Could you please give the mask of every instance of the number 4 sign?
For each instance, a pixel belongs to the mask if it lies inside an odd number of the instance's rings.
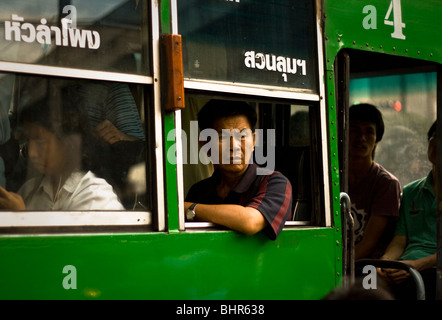
[[[390,37],[405,40],[406,38],[403,32],[404,27],[405,29],[405,23],[402,22],[402,15],[401,0],[391,0],[388,10],[384,19],[384,24],[386,25],[393,26],[394,30]],[[362,24],[365,30],[372,29],[377,29],[377,11],[375,6],[371,5],[366,5],[363,9],[363,13],[367,14],[364,18]],[[393,20],[390,20],[392,15],[393,13]]]

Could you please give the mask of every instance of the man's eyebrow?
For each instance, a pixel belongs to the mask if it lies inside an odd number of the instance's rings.
[[[218,133],[228,132],[229,133],[234,132],[238,132],[242,133],[247,130],[253,131],[251,130],[253,129],[246,127],[245,127],[241,129],[236,128],[230,129],[224,128],[220,130],[217,130]]]

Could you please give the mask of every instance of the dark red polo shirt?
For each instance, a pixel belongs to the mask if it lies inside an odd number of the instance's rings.
[[[284,226],[286,220],[290,218],[292,214],[292,188],[290,182],[284,175],[279,172],[274,171],[267,175],[257,175],[257,168],[256,164],[250,164],[240,181],[229,193],[226,198],[222,199],[217,195],[216,188],[220,182],[221,176],[217,169],[212,176],[193,185],[189,191],[185,201],[206,204],[236,204],[257,209],[264,217],[269,224],[263,231],[274,241]]]

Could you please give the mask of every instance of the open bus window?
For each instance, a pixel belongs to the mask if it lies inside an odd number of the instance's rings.
[[[403,186],[428,174],[431,169],[431,165],[427,158],[427,147],[426,132],[436,118],[436,72],[422,72],[418,73],[409,73],[355,78],[350,81],[350,104],[359,103],[370,103],[377,106],[382,113],[385,125],[385,133],[377,148],[375,161],[381,164],[397,177]]]
[[[324,177],[320,172],[320,144],[313,141],[317,141],[318,115],[315,108],[306,104],[289,104],[269,103],[265,101],[245,101],[255,109],[258,118],[255,130],[256,147],[251,161],[261,167],[273,171],[278,171],[288,178],[292,186],[293,198],[292,214],[290,218],[291,222],[285,224],[313,225],[320,225],[323,221],[321,208],[317,204],[321,202],[314,198],[322,194],[321,190],[317,190],[320,184],[313,184],[314,179]],[[183,163],[184,167],[184,192],[186,196],[190,188],[196,183],[211,176],[214,171],[214,166],[201,150],[201,144],[198,140],[199,131],[197,117],[199,110],[213,97],[186,95],[186,108],[183,112],[182,119],[183,137],[188,139],[183,145],[184,153]],[[190,222],[185,225],[188,227],[208,226],[206,224]],[[201,159],[193,157],[196,162],[191,162],[191,154],[198,155]],[[198,139],[194,142],[188,140],[191,139]]]
[[[318,132],[318,123],[319,119],[316,108],[312,106],[303,104],[294,104],[260,103],[260,123],[263,128],[270,128],[275,130],[276,143],[275,144],[275,170],[284,174],[291,182],[293,194],[293,210],[292,220],[297,224],[320,225],[324,222],[321,210],[317,204],[321,201],[316,197],[323,193],[318,189],[319,183],[311,183],[314,181],[319,181],[323,176],[320,172],[320,166],[318,165],[321,153],[321,145],[317,142]]]
[[[146,145],[144,107],[144,91],[142,86],[123,83],[1,73],[0,78],[0,125],[1,186],[7,190],[1,196],[2,210],[9,212],[8,217],[17,217],[31,210],[36,218],[44,211],[56,211],[58,221],[63,220],[62,224],[113,224],[126,223],[136,217],[140,223],[146,224],[151,217],[141,214],[129,215],[126,222],[114,215],[106,221],[106,215],[89,215],[90,211],[116,212],[126,210],[134,213],[151,210],[150,182],[146,180],[146,171],[149,167],[146,155],[149,151]],[[61,222],[40,222],[42,226],[56,224]],[[26,214],[19,222],[27,226]],[[9,225],[14,225],[4,219],[0,220]]]
[[[350,105],[360,103],[370,103],[378,107],[382,114],[385,126],[385,132],[381,141],[376,148],[375,161],[379,163],[399,179],[402,186],[427,175],[432,168],[427,158],[427,147],[426,134],[428,129],[437,117],[437,75],[435,66],[425,62],[406,58],[354,51],[350,51],[350,96],[349,101]]]

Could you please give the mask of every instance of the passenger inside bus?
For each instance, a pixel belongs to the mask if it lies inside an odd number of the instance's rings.
[[[0,186],[6,188],[6,177],[12,172],[19,155],[19,146],[12,133],[9,117],[9,111],[11,104],[11,100],[8,94],[13,86],[13,77],[9,75],[8,76],[0,77]]]
[[[427,134],[428,143],[427,156],[432,165],[432,169],[427,176],[410,183],[404,187],[401,203],[400,216],[394,237],[387,248],[381,259],[388,260],[399,260],[410,265],[420,272],[425,286],[425,296],[427,300],[434,300],[436,296],[436,287],[437,237],[437,217],[436,202],[437,186],[435,178],[437,158],[436,131],[436,122],[434,122],[429,130]],[[392,291],[398,299],[415,299],[416,295],[415,283],[408,272],[404,270],[390,269],[379,269],[378,274],[390,284]]]
[[[87,82],[81,82],[78,92],[85,101],[85,105],[89,115],[90,125],[95,135],[101,143],[97,143],[98,152],[101,156],[100,175],[104,177],[116,190],[120,197],[124,202],[126,207],[132,207],[132,200],[128,192],[127,176],[129,171],[132,167],[145,161],[144,151],[145,139],[144,131],[135,100],[131,91],[128,85],[114,82],[107,82],[89,81]]]
[[[23,108],[20,114],[20,120],[23,127],[23,132],[28,140],[27,147],[27,156],[30,160],[28,164],[32,164],[32,169],[28,170],[28,177],[30,177],[16,193],[0,188],[0,208],[14,210],[122,210],[123,207],[112,187],[103,179],[97,177],[90,169],[94,167],[94,140],[91,136],[87,112],[77,92],[77,88],[70,87],[66,88],[54,87],[48,93],[46,99],[36,101]]]
[[[186,217],[188,221],[208,221],[250,235],[263,231],[271,240],[275,240],[292,213],[292,189],[289,180],[279,172],[269,171],[261,172],[259,167],[255,163],[251,163],[252,155],[255,145],[255,134],[254,130],[257,119],[256,111],[245,102],[212,99],[198,112],[198,124],[202,133],[207,133],[210,139],[205,145],[215,169],[212,176],[193,185],[190,189],[185,200]]]
[[[388,286],[382,279],[378,279],[376,283],[376,289],[368,289],[364,288],[364,277],[361,276],[354,279],[353,283],[347,286],[337,286],[323,297],[322,300],[361,300],[365,301],[370,300],[395,300],[395,299]]]
[[[381,112],[372,104],[358,104],[350,107],[349,116],[349,171],[348,186],[355,226],[355,259],[366,258],[380,258],[393,235],[395,225],[399,212],[401,187],[398,179],[374,160],[376,147],[381,140],[384,132],[384,124]]]
[[[294,208],[293,213],[293,220],[306,221],[310,221],[312,218],[311,193],[312,182],[310,168],[311,164],[309,148],[311,143],[310,132],[309,114],[307,110],[300,109],[290,117],[290,134],[289,147],[284,150],[279,162],[289,162],[289,165],[286,164],[281,167],[281,171],[288,177],[292,184]]]
[[[144,174],[130,175],[131,170],[140,172],[140,168],[144,171],[146,156],[144,128],[140,113],[143,102],[143,92],[139,91],[137,86],[130,87],[126,84],[109,81],[75,80],[34,76],[13,75],[13,86],[1,93],[1,98],[10,104],[10,117],[12,137],[21,135],[16,133],[22,131],[17,124],[19,110],[23,105],[39,99],[44,99],[44,95],[55,86],[75,86],[77,93],[83,102],[87,112],[89,123],[95,139],[95,154],[99,163],[94,169],[94,173],[107,180],[112,186],[126,209],[143,210],[150,207],[149,200],[146,195],[146,179]],[[7,162],[13,164],[12,169],[7,167],[8,174],[5,188],[16,193],[26,179],[27,159],[19,157],[18,161],[13,161],[11,149],[15,140],[11,140],[4,148],[8,155]],[[22,147],[26,145],[25,141],[18,141]]]

